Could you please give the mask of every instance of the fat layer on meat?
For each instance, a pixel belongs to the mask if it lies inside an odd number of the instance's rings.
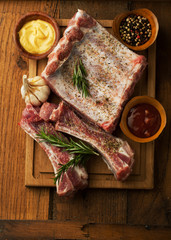
[[[48,63],[42,75],[53,91],[82,114],[105,130],[111,132],[115,129],[117,123],[123,106],[125,102],[132,93],[135,85],[139,79],[146,65],[145,57],[136,54],[121,43],[96,21],[83,11],[79,10],[70,21],[68,28],[65,30],[64,35],[52,53],[50,54]],[[73,85],[72,81],[74,66],[78,59],[81,59],[87,72],[87,78],[89,85],[90,96],[85,98]]]
[[[54,104],[44,103],[41,108],[35,108],[29,103],[23,111],[21,120],[19,124],[22,129],[28,134],[36,141],[37,141],[42,148],[46,153],[51,162],[53,167],[55,175],[56,174],[61,165],[65,164],[70,161],[73,156],[68,153],[67,151],[63,151],[63,149],[57,147],[45,142],[39,141],[37,135],[42,128],[50,134],[54,135],[58,135],[52,123],[44,121],[40,116],[43,116],[47,121],[50,114],[49,108],[52,110],[58,107]],[[60,196],[72,196],[77,190],[85,188],[88,184],[87,180],[88,176],[86,172],[84,167],[78,166],[77,167],[71,168],[65,173],[64,172],[63,176],[61,180],[56,182],[57,194]],[[67,139],[64,136],[62,137]]]
[[[104,160],[108,166],[115,176],[117,180],[124,180],[130,175],[134,161],[134,153],[130,147],[127,142],[115,137],[108,133],[107,133],[100,128],[96,127],[82,119],[71,109],[65,104],[61,102],[58,108],[53,111],[53,119],[57,122],[55,126],[56,130],[64,132],[83,140],[90,144],[99,151],[102,155]]]

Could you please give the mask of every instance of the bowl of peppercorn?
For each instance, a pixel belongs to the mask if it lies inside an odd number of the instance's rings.
[[[157,37],[159,26],[158,21],[155,15],[148,9],[142,8],[144,9],[139,9],[123,13],[116,16],[113,22],[113,26],[112,26],[115,37],[119,40],[125,45],[129,48],[136,51],[140,51],[146,49],[153,44]]]

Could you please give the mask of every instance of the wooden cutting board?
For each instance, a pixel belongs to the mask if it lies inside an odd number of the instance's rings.
[[[87,167],[88,172],[89,176],[89,188],[106,188],[145,189],[149,189],[153,188],[154,154],[154,142],[141,144],[133,142],[122,134],[120,129],[118,125],[115,135],[127,140],[130,145],[135,151],[135,163],[132,174],[128,178],[126,181],[122,182],[116,181],[113,175],[106,165],[103,161],[101,157],[92,157],[89,161]],[[26,145],[25,168],[25,186],[54,187],[53,179],[53,169],[49,160],[45,153],[35,141],[26,134]],[[148,66],[141,79],[135,88],[134,96],[139,95],[147,95],[155,97],[155,78],[156,48],[156,44],[154,43],[148,50],[138,53],[147,56]],[[32,77],[38,75],[40,75],[46,65],[47,59],[37,61],[33,60],[29,60],[29,76]],[[99,20],[100,23],[112,34],[112,20]],[[58,19],[57,21],[60,27],[63,32],[63,27],[67,26],[69,19]],[[51,100],[54,98],[53,93],[50,98]]]

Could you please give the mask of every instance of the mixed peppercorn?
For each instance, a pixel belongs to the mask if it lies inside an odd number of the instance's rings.
[[[131,14],[122,20],[120,25],[120,29],[119,29],[122,40],[126,42],[128,44],[132,46],[138,46],[143,44],[148,41],[151,36],[152,32],[151,29],[151,25],[147,18],[144,17],[139,15],[133,14]]]

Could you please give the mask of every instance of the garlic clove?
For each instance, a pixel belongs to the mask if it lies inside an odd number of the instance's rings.
[[[50,90],[48,86],[41,86],[41,87],[34,89],[34,93],[39,100],[40,101],[43,103],[44,102],[47,100],[50,93]]]
[[[21,88],[21,92],[22,98],[25,98],[26,105],[28,103],[30,103],[35,106],[39,106],[48,99],[50,93],[50,89],[46,84],[45,80],[38,76],[31,78],[27,78],[27,77],[25,74],[23,77],[23,85]]]
[[[21,89],[21,93],[23,100],[25,98],[26,92],[24,85],[22,85]]]
[[[26,104],[30,103],[30,100],[29,95],[25,95],[25,102]]]
[[[37,76],[33,78],[29,78],[29,80],[28,78],[29,84],[37,86],[35,85],[46,85],[46,83],[44,79],[38,76]]]
[[[39,100],[34,94],[30,93],[29,94],[25,96],[25,100],[26,104],[29,103],[30,103],[35,106],[40,106],[42,102],[40,101]]]

